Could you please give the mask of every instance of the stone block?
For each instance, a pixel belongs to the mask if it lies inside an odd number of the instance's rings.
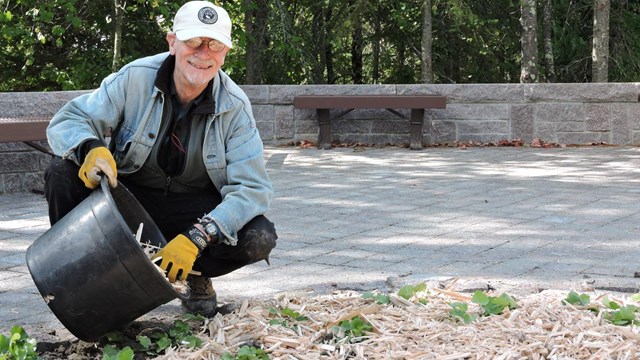
[[[536,122],[536,125],[533,138],[535,139],[539,139],[546,142],[557,142],[556,126],[556,122],[545,122],[539,121],[541,122]]]
[[[397,133],[406,134],[409,132],[410,126],[410,121],[406,119],[395,118],[397,119],[392,119],[376,120],[372,121],[371,126],[371,133],[390,134],[399,134]]]
[[[526,142],[530,142],[533,138],[534,130],[534,121],[533,106],[529,105],[513,105],[511,108],[511,135],[512,139],[520,139]]]
[[[610,110],[612,107],[616,107],[622,104],[585,104],[586,112],[586,131],[607,131],[611,130],[610,118],[611,118]]]
[[[270,87],[261,85],[240,85],[240,87],[245,93],[253,105],[258,104],[269,104],[270,102],[269,91]]]
[[[317,120],[313,119],[299,119],[294,121],[295,134],[317,134],[319,130]]]
[[[541,122],[552,122],[575,121],[584,121],[585,117],[586,117],[584,105],[579,103],[546,103],[542,104],[534,104],[534,119],[536,123]]]
[[[367,134],[371,132],[371,120],[344,119],[335,119],[331,121],[331,129],[332,133],[343,133],[347,134],[352,133],[367,133]]]
[[[0,143],[0,153],[3,152],[11,152],[24,151],[28,151],[32,150],[32,148],[25,144],[21,142],[9,142],[7,143]]]
[[[431,126],[430,141],[434,144],[452,142],[457,140],[456,121],[446,121],[436,120],[431,122]]]
[[[488,121],[482,120],[484,121],[458,121],[458,132],[461,137],[463,133],[464,134],[477,134],[481,135],[488,134],[508,134],[509,132],[508,121],[500,120],[493,121],[489,120]]]
[[[268,121],[272,122],[275,117],[275,113],[274,106],[272,105],[254,105],[253,107],[252,105],[253,113],[254,117],[256,121]]]
[[[632,143],[633,120],[638,119],[638,104],[622,104],[619,106],[615,106],[611,108],[611,144],[628,144]]]
[[[525,85],[525,98],[527,102],[550,102],[554,103],[563,102],[638,102],[639,83],[550,83],[548,84],[529,84]]]
[[[509,113],[509,105],[505,104],[496,104],[492,103],[484,104],[461,104],[457,103],[455,104],[447,105],[447,108],[433,113],[433,118],[439,120],[507,120],[510,118]]]
[[[3,153],[0,159],[0,167],[1,171],[5,173],[18,172],[22,172],[35,171],[39,170],[40,166],[38,158],[34,156],[33,152],[11,152],[7,153]]]
[[[294,107],[294,119],[303,119],[305,120],[312,119],[317,122],[317,115],[316,110],[310,109],[295,109]]]
[[[65,91],[43,92],[22,92],[0,93],[0,109],[2,109],[2,116],[30,116],[53,115],[64,105],[73,98],[92,92],[89,90],[81,91]]]
[[[35,191],[37,192],[44,191],[44,171],[39,171],[35,172],[25,173],[23,176],[23,189],[26,191]]]
[[[392,95],[396,94],[396,85],[298,85],[294,86],[288,85],[271,85],[270,100],[271,104],[292,104],[295,96],[302,95],[372,95],[376,94],[381,95]]]
[[[581,132],[586,131],[586,123],[583,121],[572,121],[566,120],[568,121],[563,121],[557,122],[556,126],[555,127],[555,131],[560,132]]]
[[[410,95],[421,94],[431,94],[447,96],[447,106],[452,103],[461,103],[470,102],[474,103],[495,102],[523,103],[524,99],[523,84],[422,84],[420,85],[397,85],[398,89],[398,94]]]
[[[255,123],[258,129],[260,136],[263,141],[267,141],[274,140],[275,138],[275,133],[274,122],[270,121],[259,121]]]
[[[275,118],[275,133],[276,139],[293,139],[295,133],[294,120],[294,111],[293,106],[274,106]]]
[[[507,133],[482,134],[464,134],[460,133],[458,136],[458,141],[462,142],[462,143],[471,141],[478,143],[494,143],[498,142],[502,140],[508,140],[509,134]]]
[[[2,174],[3,184],[3,189],[5,193],[13,193],[26,191],[22,185],[22,174],[11,173],[13,174]]]
[[[557,132],[557,143],[561,144],[572,145],[580,145],[605,142],[605,143],[609,143],[609,133],[599,132]]]

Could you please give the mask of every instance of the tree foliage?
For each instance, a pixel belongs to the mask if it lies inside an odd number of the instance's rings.
[[[289,84],[420,83],[422,59],[422,6],[430,2],[432,32],[431,77],[433,83],[518,83],[521,67],[521,27],[519,22],[521,0],[302,0],[242,1],[219,0],[232,16],[234,48],[227,57],[224,69],[239,83]],[[34,91],[87,89],[97,87],[102,79],[112,71],[115,23],[114,0],[0,0],[0,91]],[[556,82],[591,82],[594,0],[554,0],[550,28]],[[124,6],[120,63],[167,50],[165,35],[170,29],[172,17],[182,3],[165,0],[119,0]],[[640,64],[640,2],[636,0],[611,1],[610,33],[609,81],[637,81]],[[544,65],[538,64],[540,79],[546,79]],[[538,41],[539,59],[543,59],[543,41]],[[538,14],[542,14],[543,1],[538,1]],[[542,30],[542,16],[538,15],[538,29]]]

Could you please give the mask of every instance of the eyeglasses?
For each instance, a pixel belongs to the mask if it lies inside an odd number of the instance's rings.
[[[210,50],[214,52],[218,52],[222,51],[225,47],[225,45],[219,41],[214,39],[213,39],[209,41],[208,41],[207,45]],[[188,47],[195,49],[199,48],[205,41],[201,38],[197,37],[193,38],[183,41]]]

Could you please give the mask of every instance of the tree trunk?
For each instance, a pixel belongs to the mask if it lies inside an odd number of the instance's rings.
[[[554,55],[552,43],[552,15],[553,9],[552,0],[544,0],[543,13],[543,30],[544,64],[545,68],[546,82],[551,83],[555,82],[555,78]]]
[[[372,46],[372,83],[376,84],[380,82],[380,60],[381,48],[380,39],[381,27],[379,22],[374,22],[373,26],[374,30],[374,37],[375,41],[373,41]]]
[[[326,80],[327,84],[334,84],[336,80],[333,57],[333,48],[331,42],[326,40],[332,38],[332,35],[328,26],[325,25],[322,31],[322,39],[324,50],[324,59],[326,70]],[[331,24],[332,20],[333,13],[331,7],[330,7],[325,10],[324,24]]]
[[[360,21],[356,20],[354,24],[354,28],[352,33],[351,56],[352,74],[352,78],[353,84],[363,84],[363,45],[362,26]]]
[[[120,0],[114,0],[114,24],[113,47],[112,72],[115,72],[119,69],[121,60],[122,34],[122,26],[124,15],[124,10],[126,1]]]
[[[594,9],[593,39],[592,58],[592,82],[608,82],[609,43],[609,32],[610,0],[595,0]]]
[[[265,67],[266,65],[263,57],[264,51],[268,44],[268,38],[266,34],[266,27],[269,7],[266,0],[244,0],[245,14],[245,28],[247,41],[245,49],[246,53],[246,84],[262,84],[264,81]]]
[[[422,26],[421,49],[422,58],[421,59],[421,83],[433,83],[432,64],[432,13],[432,5],[431,0],[423,0],[422,9]]]
[[[316,2],[312,7],[312,33],[314,36],[314,42],[312,43],[314,59],[312,73],[314,85],[324,83],[324,70],[326,66],[327,56],[325,45],[325,36],[326,36],[324,7],[322,2]]]
[[[522,57],[520,81],[522,83],[531,83],[538,82],[537,49],[537,15],[536,17],[537,0],[522,0],[521,5],[521,16],[520,20],[521,26],[521,45]]]

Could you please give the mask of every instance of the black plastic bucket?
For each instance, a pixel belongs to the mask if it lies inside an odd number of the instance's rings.
[[[165,278],[150,261],[134,235],[143,223],[142,240],[158,246],[164,246],[166,241],[152,219],[131,193],[121,183],[115,188],[109,188],[105,176],[99,186],[92,194],[41,236],[27,249],[26,259],[30,273],[40,293],[54,314],[71,333],[81,340],[93,341],[109,332],[118,329],[157,307],[177,297],[177,293]]]

